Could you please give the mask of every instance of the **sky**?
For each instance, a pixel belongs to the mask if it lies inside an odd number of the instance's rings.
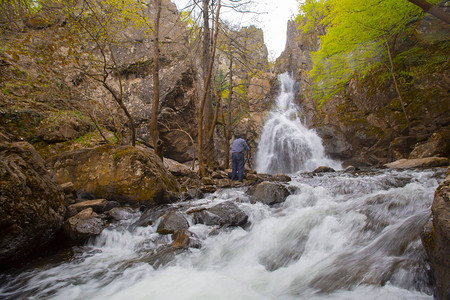
[[[264,31],[264,38],[269,54],[269,59],[273,61],[279,56],[284,49],[286,41],[286,32],[288,20],[293,19],[298,13],[298,0],[252,0],[253,4],[248,9],[258,14],[239,14],[235,12],[225,11],[221,12],[221,18],[232,23],[232,24],[244,26],[254,25]],[[178,9],[183,8],[189,0],[171,0],[177,5]]]

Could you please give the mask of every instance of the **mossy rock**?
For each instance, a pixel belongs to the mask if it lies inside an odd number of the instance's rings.
[[[139,147],[125,146],[104,145],[96,148],[82,149],[63,153],[49,159],[49,163],[54,169],[60,183],[73,182],[75,190],[92,193],[95,197],[118,201],[122,203],[143,204],[167,203],[171,201],[174,193],[179,192],[179,187],[175,178],[163,165],[159,158],[149,149]]]

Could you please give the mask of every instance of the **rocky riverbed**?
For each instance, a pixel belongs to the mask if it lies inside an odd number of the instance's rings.
[[[154,156],[152,151],[141,147],[105,146],[66,153],[45,162],[31,145],[25,142],[0,144],[0,151],[2,167],[1,204],[0,212],[2,232],[0,257],[2,269],[18,266],[40,256],[49,254],[60,249],[85,244],[125,220],[134,220],[130,228],[154,226],[159,237],[156,246],[141,259],[156,267],[169,263],[176,255],[188,250],[202,247],[202,237],[190,229],[194,226],[205,226],[211,230],[208,235],[239,227],[245,229],[253,226],[248,211],[243,210],[239,202],[276,207],[283,204],[287,198],[300,192],[290,176],[262,174],[249,170],[243,183],[229,180],[229,170],[218,170],[211,172],[211,177],[201,178],[190,167],[168,160],[163,164]],[[439,294],[442,300],[448,288],[448,267],[445,262],[450,230],[448,226],[448,176],[438,189],[433,207],[433,220],[428,226],[422,238],[434,270]],[[421,161],[400,161],[387,166],[400,169],[448,166],[448,158],[426,158]],[[295,175],[308,180],[335,171],[324,165],[313,172],[306,172]],[[238,191],[237,196],[216,203],[211,196],[228,190]],[[336,174],[350,174],[357,179],[358,169],[352,166]]]

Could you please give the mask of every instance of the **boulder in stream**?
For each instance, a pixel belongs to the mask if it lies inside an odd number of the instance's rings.
[[[71,242],[75,244],[79,244],[84,242],[90,238],[98,235],[102,232],[105,226],[105,222],[103,220],[98,214],[94,212],[92,208],[86,208],[81,212],[65,221],[63,228],[64,234],[69,238]]]
[[[273,182],[269,182],[265,181],[257,185],[252,197],[252,203],[261,202],[268,205],[272,205],[278,203],[284,202],[290,194],[289,190],[281,183]]]
[[[172,234],[176,231],[180,230],[187,229],[189,228],[189,224],[183,213],[176,211],[172,211],[161,217],[161,221],[157,229],[157,232],[161,234]]]
[[[318,167],[312,172],[317,173],[334,172],[336,171],[332,168],[327,166],[320,166]]]
[[[196,223],[204,224],[210,226],[216,225],[221,227],[238,226],[243,226],[247,223],[248,219],[248,215],[237,206],[237,204],[232,201],[225,201],[214,206],[210,208],[194,213],[194,218]]]

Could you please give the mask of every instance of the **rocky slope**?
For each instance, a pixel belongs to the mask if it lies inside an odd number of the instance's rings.
[[[128,131],[124,115],[107,91],[89,78],[66,57],[70,49],[65,44],[68,30],[62,17],[54,17],[42,22],[42,26],[23,25],[24,36],[10,32],[4,37],[10,49],[0,53],[0,73],[5,80],[0,85],[2,90],[0,105],[0,130],[10,141],[25,140],[33,144],[45,158],[69,150],[82,147],[98,145],[101,140],[129,142]],[[200,57],[197,42],[190,40],[197,34],[191,29],[187,28],[174,4],[169,1],[163,1],[160,34],[162,38],[160,53],[160,91],[159,128],[164,145],[164,153],[166,157],[182,162],[192,160],[195,156],[197,129],[197,103],[202,91]],[[149,141],[148,127],[150,120],[153,95],[153,84],[151,70],[153,57],[152,38],[142,29],[129,28],[117,33],[114,52],[118,73],[112,74],[108,82],[114,89],[119,90],[118,76],[120,76],[125,104],[134,120],[138,141],[145,144]],[[232,111],[240,119],[232,121],[256,136],[264,113],[263,109],[270,105],[272,87],[270,82],[274,76],[263,72],[267,66],[267,51],[263,41],[262,30],[252,26],[228,33],[236,43],[245,48],[233,51],[245,53],[244,63],[234,63],[234,82],[240,86],[240,97],[248,97],[252,101],[234,100]],[[227,74],[229,66],[228,50],[221,48],[217,51],[218,67],[217,73]],[[223,141],[222,129],[218,125],[216,137],[217,152],[222,151],[219,146]],[[154,12],[151,4],[146,12],[152,19]]]

